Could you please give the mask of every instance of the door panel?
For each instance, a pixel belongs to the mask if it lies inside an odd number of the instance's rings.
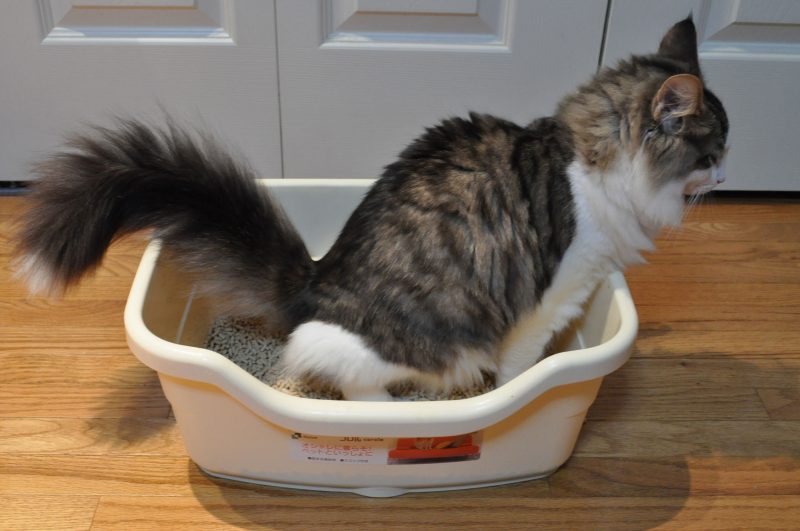
[[[234,16],[231,0],[68,0],[38,0],[44,35],[43,44],[95,44],[124,43],[128,44],[157,43],[176,43],[233,44],[231,29]]]
[[[108,123],[111,116],[117,114],[162,118],[159,104],[179,118],[216,132],[250,160],[257,171],[265,177],[281,177],[280,140],[273,2],[258,0],[197,0],[121,0],[32,0],[5,3],[0,21],[0,141],[0,180],[23,180],[30,177],[29,164],[34,158],[60,144],[63,134],[90,122]]]
[[[662,33],[669,25],[693,12],[699,35],[701,64],[709,87],[723,100],[731,122],[730,141],[731,148],[726,167],[728,181],[720,188],[732,190],[800,190],[800,153],[796,132],[800,114],[797,96],[800,83],[800,4],[795,0],[676,0],[669,2],[650,0],[613,0],[611,9],[604,58],[604,64],[611,64],[631,51],[641,53],[656,51]]]
[[[411,2],[404,0],[322,0],[323,42],[321,48],[378,49],[383,48],[415,50],[457,50],[508,51],[510,32],[511,0],[480,1],[474,0],[462,0]]]
[[[278,0],[277,6],[284,172],[287,177],[374,177],[424,128],[449,115],[465,115],[468,110],[494,113],[521,123],[552,113],[558,100],[596,71],[607,1],[530,1],[498,0],[418,2],[399,0],[328,0],[309,2]]]

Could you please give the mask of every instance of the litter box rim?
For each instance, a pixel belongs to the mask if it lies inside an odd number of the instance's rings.
[[[124,318],[129,347],[141,362],[160,373],[174,377],[213,385],[223,390],[263,419],[293,431],[333,436],[357,435],[382,437],[431,436],[442,436],[481,430],[509,416],[545,392],[556,387],[600,378],[614,371],[627,361],[638,330],[638,317],[627,285],[621,273],[614,273],[607,278],[613,290],[612,299],[620,314],[620,327],[609,340],[589,348],[558,353],[544,359],[505,385],[479,396],[454,400],[423,402],[358,402],[314,399],[292,396],[268,386],[220,354],[206,349],[172,343],[153,334],[143,322],[142,311],[151,277],[155,269],[160,249],[160,242],[153,240],[146,249],[135,277],[126,306]]]

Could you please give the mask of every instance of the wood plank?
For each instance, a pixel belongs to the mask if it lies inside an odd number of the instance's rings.
[[[169,411],[169,405],[154,375],[153,384],[136,387],[104,388],[83,388],[79,382],[63,385],[52,385],[39,387],[27,385],[7,385],[0,388],[0,418],[34,418],[38,417],[53,418],[113,418],[128,417],[165,418]]]
[[[508,495],[511,488],[492,489],[484,498],[462,498],[460,493],[381,499],[364,499],[342,495],[309,495],[308,499],[298,498],[277,498],[229,497],[223,498],[102,496],[92,530],[139,529],[197,530],[224,529],[279,529],[283,531],[315,529],[358,531],[371,529],[396,530],[444,528],[481,530],[490,529],[526,530],[611,529],[618,531],[651,529],[699,530],[708,531],[738,529],[792,529],[800,519],[800,496],[747,496],[686,498],[681,496],[654,498],[584,498],[542,499]]]
[[[640,332],[635,343],[637,357],[655,358],[670,357],[704,357],[749,358],[800,358],[800,329],[766,330],[753,331],[747,328],[736,330],[689,330],[671,331],[668,324],[660,330],[645,330]]]
[[[754,457],[787,456],[800,459],[800,421],[709,421],[620,420],[616,421],[588,421],[584,424],[573,455],[579,457],[655,458],[677,456],[696,456],[723,455],[729,457]]]
[[[774,261],[776,265],[786,262],[792,262],[800,257],[800,250],[797,245],[800,241],[800,235],[796,236],[795,241],[778,241],[771,239],[752,241],[744,241],[740,239],[716,241],[704,241],[700,242],[681,240],[670,240],[664,241],[657,251],[649,255],[648,264],[640,267],[634,267],[632,271],[645,270],[661,264],[690,264],[697,265],[704,264],[715,267],[722,263],[737,263],[746,264],[755,261],[763,261],[767,263]],[[796,230],[800,229],[800,220],[797,223],[789,226]],[[698,253],[698,247],[702,247],[702,253]]]
[[[783,222],[798,223],[797,206],[797,199],[790,196],[778,196],[755,198],[740,197],[731,198],[713,198],[709,197],[707,202],[689,210],[685,217],[685,222],[697,222],[716,223],[739,222],[746,221],[753,224]]]
[[[794,329],[800,315],[800,304],[785,306],[749,306],[717,304],[712,300],[704,304],[688,305],[665,304],[661,305],[637,305],[640,322],[640,333],[647,331],[668,333],[685,330],[713,330],[740,331],[745,329],[757,333],[764,331],[785,331]]]
[[[800,223],[797,219],[782,221],[767,220],[755,223],[738,219],[724,222],[714,221],[697,221],[689,220],[683,223],[680,230],[664,232],[656,241],[657,248],[660,252],[669,249],[670,242],[718,242],[725,241],[748,242],[797,242],[800,238]],[[701,249],[698,249],[698,255],[702,255]]]
[[[762,401],[771,419],[786,420],[800,420],[800,389],[795,385],[780,388],[758,389],[758,394]]]
[[[0,372],[0,386],[10,385],[21,386],[48,386],[53,385],[68,386],[80,382],[81,388],[110,387],[114,388],[127,387],[138,387],[157,384],[155,372],[141,363],[124,346],[120,346],[115,353],[110,353],[105,349],[95,352],[64,352],[56,353],[45,347],[46,354],[33,355],[30,351],[22,351],[0,352],[0,366],[7,368]]]
[[[659,282],[663,281],[676,282],[713,283],[718,282],[733,283],[737,282],[754,283],[771,283],[786,284],[795,282],[800,274],[800,262],[791,262],[774,259],[762,259],[745,262],[732,261],[722,262],[707,261],[696,263],[689,261],[684,261],[679,257],[661,255],[659,259],[647,265],[630,269],[626,273],[627,278],[633,282]]]
[[[85,531],[91,528],[93,517],[99,502],[99,497],[93,496],[72,495],[68,496],[18,496],[0,495],[0,528],[18,531],[28,530],[33,531]]]
[[[652,306],[660,304],[689,306],[697,304],[702,305],[712,301],[716,304],[759,306],[785,306],[796,307],[800,298],[800,283],[773,283],[763,284],[759,283],[691,282],[686,281],[640,282],[629,276],[628,280],[634,301],[637,305],[647,305]]]
[[[48,327],[42,324],[24,323],[17,326],[0,326],[0,340],[3,346],[2,354],[16,357],[16,361],[24,363],[36,363],[25,359],[46,356],[81,356],[87,358],[92,356],[107,357],[132,358],[133,355],[128,348],[122,322],[115,324],[78,327],[59,326],[57,322]]]
[[[595,401],[588,411],[587,418],[591,420],[687,420],[691,421],[742,420],[767,420],[769,416],[759,399],[756,390],[751,388],[710,389],[701,387],[693,389],[684,387],[673,389],[664,388],[654,391],[638,388],[602,387]]]
[[[113,325],[118,327],[122,325],[125,299],[96,300],[88,301],[72,300],[52,301],[40,298],[0,300],[0,313],[3,317],[4,325],[34,326],[42,327],[53,326],[64,328],[79,328],[83,326]]]
[[[212,479],[207,476],[184,455],[170,456],[136,455],[74,455],[0,454],[0,494],[29,495],[67,495],[78,493],[89,495],[181,496],[211,496],[234,494],[260,496],[272,490],[245,483]],[[287,491],[294,494],[298,491]]]
[[[724,496],[800,495],[800,457],[777,456],[764,458],[705,456],[650,458],[600,458],[574,456],[562,469],[548,479],[553,496],[593,497],[598,496],[642,497],[679,496]]]
[[[627,272],[628,278],[633,282],[649,281],[654,282],[666,281],[699,283],[703,282],[796,283],[800,277],[800,247],[797,242],[748,242],[734,241],[712,242],[693,242],[671,241],[660,246],[658,251],[648,256],[648,264],[631,268]],[[703,246],[702,253],[698,253],[698,245]],[[800,230],[800,222],[796,229]]]
[[[88,495],[192,495],[192,477],[204,481],[185,457],[46,455],[26,455],[0,454],[0,493],[20,495],[68,495],[78,492]]]
[[[660,528],[664,530],[696,530],[709,531],[738,529],[757,530],[786,530],[794,528],[800,517],[800,500],[794,496],[776,496],[768,497],[746,496],[728,497],[702,497],[685,499],[682,509]]]
[[[800,360],[764,358],[759,359],[739,360],[722,357],[718,359],[632,359],[620,369],[605,378],[595,403],[589,408],[588,418],[596,420],[766,420],[770,415],[759,394],[759,390],[771,388],[792,389],[800,377]]]
[[[175,457],[187,455],[174,419],[166,418],[125,418],[101,418],[81,419],[59,418],[0,418],[0,454],[17,454],[98,455],[159,455]]]
[[[663,390],[675,389],[683,391],[699,388],[724,391],[746,388],[794,388],[800,380],[800,359],[776,359],[769,356],[756,359],[740,360],[725,358],[712,359],[698,358],[672,359],[632,359],[620,369],[605,378],[602,385],[606,388],[614,388],[651,391],[659,394]]]

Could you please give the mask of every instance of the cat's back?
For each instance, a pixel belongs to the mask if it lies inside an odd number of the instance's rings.
[[[473,248],[476,241],[464,242],[465,230],[474,238],[476,225],[480,225],[490,232],[496,229],[495,225],[521,206],[520,188],[515,159],[519,141],[528,133],[525,128],[503,119],[484,114],[470,113],[468,117],[449,118],[429,128],[402,151],[395,162],[389,164],[348,221],[336,243],[320,265],[325,269],[326,264],[340,264],[344,261],[386,259],[394,263],[407,244],[409,253],[425,258],[422,264],[442,257],[442,253],[427,248],[426,241],[441,243],[448,239],[458,243],[468,243],[464,248]]]
[[[450,169],[472,171],[507,170],[516,140],[526,131],[518,125],[498,117],[471,112],[468,117],[452,117],[426,129],[424,133],[401,152],[397,161],[387,167],[383,177],[402,176],[432,170]]]
[[[396,161],[386,167],[381,177],[367,195],[351,221],[358,224],[358,233],[379,226],[382,220],[397,223],[396,214],[411,222],[410,211],[436,213],[446,216],[466,217],[475,214],[489,214],[486,203],[505,195],[506,203],[519,192],[514,177],[516,173],[514,153],[520,138],[526,134],[526,129],[504,119],[471,112],[467,118],[457,117],[449,118],[429,128],[402,151]],[[356,231],[354,227],[347,227],[345,232]]]

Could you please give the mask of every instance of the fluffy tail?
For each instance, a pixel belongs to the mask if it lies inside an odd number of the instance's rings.
[[[98,128],[70,140],[67,149],[36,166],[39,178],[34,184],[30,208],[22,218],[18,240],[18,260],[21,275],[27,278],[32,292],[61,293],[99,265],[106,250],[116,237],[151,227],[184,270],[198,274],[202,287],[229,300],[229,310],[240,315],[266,315],[288,321],[300,310],[300,295],[313,273],[314,265],[299,235],[276,203],[255,182],[250,170],[238,163],[207,136],[189,134],[170,122],[164,129],[152,128],[136,120],[120,120],[117,129]]]

